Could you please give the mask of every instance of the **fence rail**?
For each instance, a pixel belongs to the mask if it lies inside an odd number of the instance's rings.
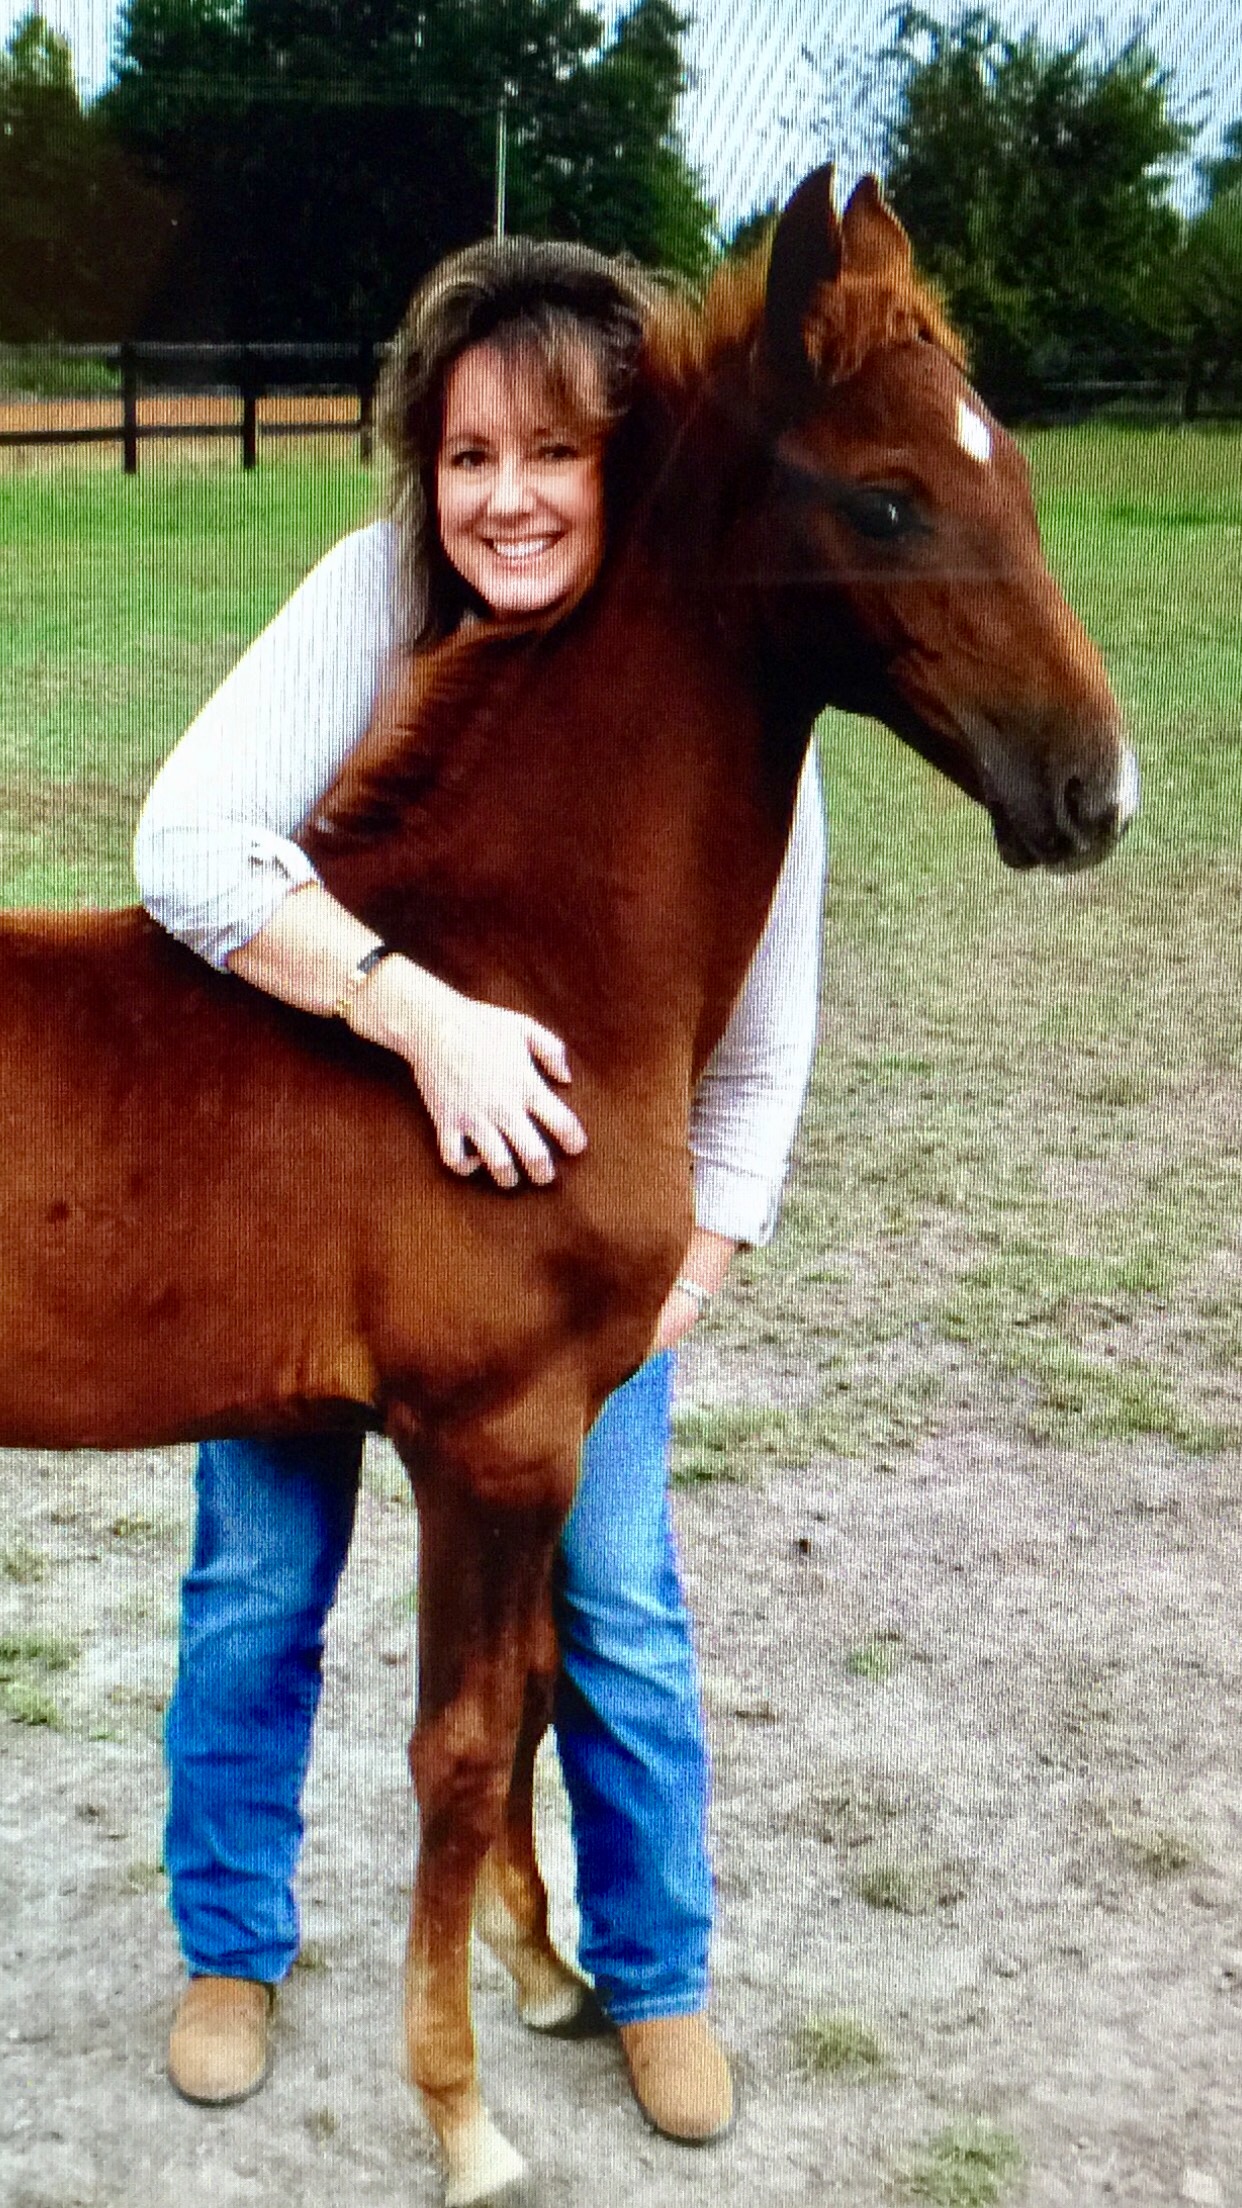
[[[357,436],[361,460],[369,462],[373,454],[375,388],[389,345],[366,340],[355,344],[276,341],[220,344],[154,340],[109,346],[0,347],[0,448],[119,443],[125,473],[137,474],[142,442],[175,438],[234,438],[240,442],[243,468],[254,469],[262,441],[309,435]],[[1049,384],[1027,419],[1035,423],[1075,422],[1118,407],[1152,419],[1235,420],[1242,418],[1242,389],[1235,378],[1186,381],[1185,365],[1170,360],[1145,379],[1068,379]],[[232,419],[193,417],[162,421],[144,417],[142,400],[168,402],[173,393],[190,403],[231,396],[241,404]],[[261,415],[260,404],[278,393],[291,399],[332,396],[356,399],[356,410],[346,417]],[[39,361],[45,381],[58,380],[48,372],[70,368],[63,392],[36,394],[25,381],[9,393],[8,423],[3,422],[5,357]],[[13,422],[14,405],[31,409],[92,405],[120,407],[114,418],[72,422]],[[118,381],[111,391],[73,389],[73,367],[89,363],[108,370]]]
[[[194,437],[232,437],[240,440],[243,468],[254,469],[261,439],[314,434],[358,436],[360,459],[369,463],[373,452],[375,387],[388,347],[371,341],[350,344],[270,342],[237,344],[127,343],[110,347],[58,346],[37,351],[43,362],[95,363],[119,376],[119,390],[40,397],[27,391],[12,395],[29,406],[120,401],[120,419],[83,423],[0,427],[0,448],[119,442],[125,474],[138,473],[140,445],[146,440]],[[140,405],[144,396],[167,396],[171,389],[197,399],[236,394],[242,404],[235,420],[194,419],[164,422],[142,420]],[[342,421],[314,416],[261,420],[258,405],[273,389],[303,396],[309,393],[357,396],[357,414]],[[210,375],[209,383],[187,375],[199,363]]]

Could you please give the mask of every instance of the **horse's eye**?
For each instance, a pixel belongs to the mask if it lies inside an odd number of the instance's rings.
[[[859,533],[874,540],[893,540],[917,527],[917,519],[910,500],[902,493],[876,488],[853,489],[844,503],[846,516]]]

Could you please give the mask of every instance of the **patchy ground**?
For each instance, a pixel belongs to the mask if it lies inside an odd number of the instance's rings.
[[[1003,1438],[974,1416],[884,1463],[819,1455],[796,1472],[767,1462],[744,1483],[700,1479],[679,1497],[687,1569],[698,1613],[717,1764],[715,1827],[721,1902],[715,2014],[739,2061],[742,2118],[725,2148],[695,2156],[649,2137],[633,2110],[613,2046],[543,2044],[515,2023],[497,1967],[479,1959],[477,2011],[488,2087],[498,2115],[541,2172],[546,2208],[741,2204],[1026,2201],[1034,2208],[1242,2201],[1242,1820],[1238,1784],[1242,1458],[1180,1459],[1167,1445],[1102,1447],[1084,1458]],[[0,1669],[10,1722],[0,1725],[0,2199],[6,2208],[306,2208],[436,2202],[433,2157],[398,2070],[397,1995],[413,1836],[402,1749],[412,1696],[409,1586],[414,1524],[396,1460],[377,1447],[332,1643],[303,1877],[306,1953],[280,2000],[276,2070],[258,2100],[216,2115],[181,2105],[162,2079],[163,2044],[179,1972],[160,1877],[160,1711],[172,1678],[176,1584],[188,1526],[187,1455],[7,1458],[0,1589]],[[730,1365],[718,1336],[686,1363],[690,1400],[728,1402]],[[542,1804],[550,1875],[567,1925],[567,1843],[552,1769]],[[750,1358],[735,1398],[797,1401],[797,1369]]]

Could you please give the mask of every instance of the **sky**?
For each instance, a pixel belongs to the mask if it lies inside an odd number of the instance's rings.
[[[894,0],[681,0],[682,12],[693,19],[683,47],[694,79],[680,118],[688,155],[701,174],[726,228],[743,214],[787,192],[806,170],[825,158],[836,157],[845,183],[866,163],[866,147],[843,120],[824,128],[824,85],[835,85],[837,118],[847,117],[859,59],[883,45]],[[1236,0],[1120,0],[990,0],[991,12],[1014,31],[1032,27],[1056,43],[1097,24],[1111,49],[1138,23],[1172,77],[1175,110],[1205,125],[1194,155],[1210,154],[1224,124],[1242,115],[1242,13]],[[69,40],[84,93],[106,82],[117,0],[42,0],[41,13]],[[27,10],[28,0],[0,0],[0,42]],[[947,21],[960,12],[955,0],[922,0],[928,11]],[[624,0],[597,0],[607,23],[624,11]],[[1193,201],[1193,170],[1188,167],[1178,197]]]

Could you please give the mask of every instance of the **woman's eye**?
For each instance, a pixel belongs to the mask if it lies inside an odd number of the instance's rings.
[[[543,461],[562,462],[577,458],[578,447],[569,440],[549,440],[540,449],[539,456]]]
[[[480,467],[484,462],[486,456],[481,448],[462,448],[450,456],[450,464],[453,468],[468,470]]]

